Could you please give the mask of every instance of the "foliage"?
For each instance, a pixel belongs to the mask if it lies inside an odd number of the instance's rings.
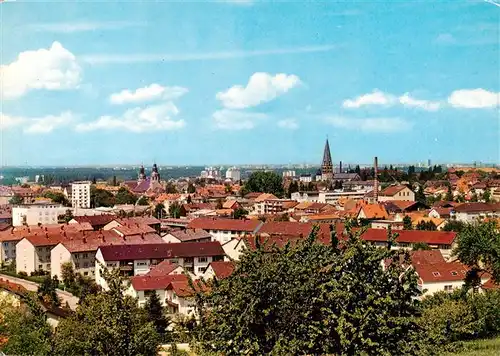
[[[233,218],[235,219],[239,219],[243,218],[248,215],[248,211],[241,207],[236,208],[233,213]]]
[[[425,221],[421,220],[416,226],[416,230],[437,231],[437,228],[435,224],[433,221]]]
[[[193,183],[189,182],[191,183],[188,183],[187,192],[188,194],[192,194],[196,192],[196,189]]]
[[[427,243],[423,242],[418,242],[414,244],[412,249],[413,251],[422,250],[431,250],[431,248]]]
[[[175,218],[180,218],[181,214],[181,206],[178,202],[174,202],[170,204],[169,209],[169,213],[170,217]]]
[[[282,182],[282,177],[276,173],[271,171],[267,172],[262,171],[258,171],[251,174],[247,182],[245,183],[244,188],[245,192],[253,192],[272,193],[278,197],[282,197],[284,193],[284,190]]]
[[[147,314],[147,321],[152,322],[156,330],[159,335],[164,335],[168,326],[170,322],[164,314],[163,307],[161,306],[159,296],[154,290],[149,297],[144,307]]]
[[[166,193],[170,194],[174,194],[178,193],[178,191],[176,187],[172,182],[168,182],[165,187]]]
[[[290,221],[290,218],[288,213],[284,213],[280,215],[277,215],[274,219],[274,221],[279,221],[286,222]]]
[[[463,222],[458,220],[449,220],[445,225],[443,228],[443,231],[449,231],[460,232],[466,225],[467,224]]]
[[[410,217],[411,216],[405,216],[402,221],[403,221],[403,229],[406,230],[412,230],[413,228],[412,221]]]
[[[115,197],[115,203],[119,205],[124,204],[135,204],[136,200],[136,196],[124,187],[120,187]]]
[[[365,354],[389,355],[396,349],[402,354],[414,352],[418,345],[416,341],[416,325],[412,319],[418,312],[418,303],[414,298],[419,295],[417,287],[416,276],[412,270],[404,270],[399,263],[392,263],[384,270],[381,262],[389,258],[398,262],[405,252],[381,248],[363,244],[359,237],[360,232],[353,233],[347,225],[348,237],[343,246],[339,248],[334,232],[330,244],[319,244],[316,240],[316,230],[307,238],[293,246],[289,244],[281,249],[274,247],[264,249],[261,243],[257,242],[257,248],[244,253],[235,271],[230,277],[212,285],[210,294],[197,294],[197,303],[201,321],[196,333],[202,351],[215,351],[228,355],[250,355],[331,354],[342,355]]]
[[[465,225],[463,229],[458,233],[457,240],[458,246],[453,252],[461,262],[467,265],[470,269],[467,274],[466,279],[467,285],[477,290],[481,282],[481,275],[486,272],[490,273],[495,281],[500,281],[500,234],[494,221],[488,222],[478,222]]]
[[[66,197],[63,192],[45,191],[41,196],[45,198],[51,199],[53,202],[61,204],[65,206],[71,206],[71,204]]]
[[[418,203],[419,202],[423,204],[426,204],[426,198],[424,193],[424,189],[423,185],[418,185],[418,186],[415,192],[415,199]]]
[[[144,206],[145,206],[149,205],[149,201],[147,197],[143,196],[141,196],[137,201],[137,205]]]
[[[153,212],[153,216],[158,219],[160,219],[163,217],[165,210],[165,206],[161,203],[160,203],[156,205]]]
[[[152,323],[147,321],[143,312],[137,305],[137,301],[124,293],[128,286],[120,275],[118,270],[109,271],[103,267],[102,274],[109,287],[108,291],[88,296],[78,307],[75,314],[61,321],[54,336],[54,354],[65,356],[74,355],[156,355],[159,343],[159,336]]]
[[[62,280],[67,291],[80,298],[79,304],[89,295],[96,294],[102,289],[97,285],[94,280],[88,277],[83,276],[74,272],[73,266],[71,262],[66,262],[61,265],[61,274]]]
[[[54,306],[60,306],[61,304],[60,300],[57,294],[57,288],[59,284],[57,277],[51,278],[50,276],[46,276],[38,287],[37,293],[39,298],[40,298],[46,302],[50,303]]]
[[[51,328],[47,322],[45,314],[38,302],[37,297],[34,293],[29,293],[20,307],[5,305],[0,304],[2,308],[0,310],[0,340],[4,335],[8,341],[4,344],[0,346],[0,350],[7,354],[14,355],[39,355],[43,356],[52,354],[51,345]]]
[[[295,181],[290,182],[288,189],[288,197],[291,197],[292,194],[299,191],[299,184],[298,182],[294,180]]]
[[[16,194],[9,200],[9,204],[14,205],[18,205],[23,203],[23,199],[20,195]]]
[[[67,223],[73,219],[73,215],[72,211],[73,210],[67,209],[63,217],[64,223],[65,221]]]
[[[445,199],[447,201],[452,201],[454,200],[452,190],[451,185],[448,185],[448,188]]]
[[[484,202],[489,203],[491,200],[491,193],[489,189],[486,189],[483,193],[482,195],[482,199]]]
[[[92,184],[90,193],[91,197],[91,206],[96,207],[113,207],[115,204],[115,198],[111,192],[101,189],[96,188]]]

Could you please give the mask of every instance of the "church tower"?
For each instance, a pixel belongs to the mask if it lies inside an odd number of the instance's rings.
[[[331,157],[330,149],[328,139],[327,139],[325,144],[323,158],[321,168],[322,179],[323,181],[332,180],[333,178],[333,165]]]
[[[138,184],[146,180],[146,176],[144,167],[145,166],[141,165],[138,177]]]
[[[153,165],[151,176],[151,181],[154,182],[158,182],[160,181],[160,177],[156,163]]]

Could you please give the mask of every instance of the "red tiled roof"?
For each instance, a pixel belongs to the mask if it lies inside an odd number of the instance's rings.
[[[223,256],[224,252],[219,242],[194,242],[190,243],[172,243],[129,245],[124,245],[104,246],[100,248],[103,258],[108,261],[136,260],[147,259],[160,259],[184,257],[198,257]]]
[[[145,234],[154,233],[156,230],[151,227],[147,225],[141,224],[128,224],[126,225],[113,227],[112,230],[114,230],[120,234],[120,235],[127,236],[142,234]]]
[[[209,264],[209,268],[211,266],[215,274],[215,275],[218,279],[222,279],[226,278],[232,274],[235,268],[235,263],[232,261],[215,261],[217,262],[212,262]]]
[[[426,243],[430,245],[451,245],[455,239],[457,234],[455,232],[439,231],[410,230],[409,230],[398,230],[393,232],[399,234],[395,242],[404,243],[415,243],[419,242]],[[362,239],[368,241],[387,241],[387,229],[378,229],[368,228],[361,236]]]
[[[281,235],[300,236],[307,237],[311,232],[315,224],[310,223],[290,222],[277,222],[273,221],[264,223],[258,230],[258,234],[277,235]],[[320,228],[319,234],[329,235],[329,224],[319,224]]]
[[[134,276],[130,279],[132,286],[136,291],[155,290],[164,290],[174,281],[187,281],[187,276],[182,274],[172,275],[154,276],[148,275],[138,276]]]
[[[500,211],[500,204],[483,203],[479,202],[475,202],[471,203],[465,203],[457,206],[453,209],[457,212],[473,213],[474,212],[481,212]]]
[[[254,232],[262,223],[257,220],[241,220],[235,219],[213,218],[201,217],[191,221],[188,226],[188,228],[196,229],[213,230],[236,231],[250,232]]]
[[[244,198],[249,199],[254,199],[263,194],[262,192],[251,192],[247,194],[244,197]]]
[[[186,280],[177,280],[173,281],[168,285],[166,289],[169,290],[173,290],[174,293],[179,297],[189,297],[193,296],[195,292],[191,286],[190,286],[188,281],[186,277]],[[194,288],[198,291],[207,289],[201,285],[201,284],[199,280],[195,281],[193,281],[193,284]]]
[[[432,209],[431,208],[431,212],[433,210],[437,212],[440,216],[441,217],[449,217],[451,213],[452,210],[453,212],[453,208],[441,208],[437,207]]]
[[[128,217],[130,218],[126,218],[116,219],[117,222],[122,225],[128,225],[126,224],[133,225],[131,224],[150,225],[156,225],[161,223],[161,221],[153,217]]]
[[[177,238],[183,242],[185,241],[189,241],[201,239],[211,239],[211,235],[206,231],[202,229],[187,229],[185,230],[178,230],[170,231],[169,234]]]
[[[233,207],[238,205],[238,202],[235,200],[229,200],[224,202],[222,207],[225,209],[232,209]]]
[[[152,276],[165,276],[170,274],[176,269],[180,267],[178,265],[173,263],[168,260],[165,260],[150,269],[150,271],[145,275]]]
[[[396,185],[394,186],[390,186],[380,192],[379,191],[379,196],[393,196],[404,189],[408,187],[404,185]]]
[[[415,206],[415,205],[419,205],[420,203],[416,201],[408,201],[395,200],[391,201],[388,201],[383,203],[387,211],[388,210],[393,210],[404,211],[409,209]]]
[[[468,267],[459,262],[443,262],[439,263],[434,263],[412,264],[420,279],[425,283],[443,282],[454,281],[459,281],[464,279],[467,273]]]
[[[425,264],[444,263],[446,262],[443,256],[439,250],[419,250],[415,251],[412,251],[410,255],[411,256],[411,260],[413,265],[420,264]]]
[[[113,231],[99,231],[88,233],[83,236],[79,234],[78,238],[69,240],[67,239],[60,241],[71,253],[79,252],[96,251],[99,247],[111,245],[150,244],[155,244],[164,243],[162,239],[159,235],[155,234],[132,235],[124,238],[118,235]]]
[[[208,203],[190,203],[188,204],[182,204],[182,206],[186,211],[187,212],[200,210],[207,209],[214,209],[214,207],[212,204]]]
[[[500,284],[495,282],[492,277],[487,282],[482,285],[482,288],[485,289],[498,289],[500,288]]]
[[[368,205],[361,206],[359,211],[363,211],[367,219],[375,219],[377,218],[382,219],[386,219],[388,218],[388,214],[383,205],[375,204],[366,204]]]
[[[102,215],[80,216],[75,216],[73,219],[79,223],[83,223],[86,222],[93,226],[105,225],[114,220],[118,217],[117,216],[112,214],[104,214]]]
[[[51,236],[67,233],[80,233],[83,231],[93,231],[92,227],[87,223],[83,224],[61,224],[51,225],[31,226],[27,226],[15,227],[4,231],[0,231],[0,241],[19,241],[25,237],[34,236],[42,236],[46,237],[47,234]]]

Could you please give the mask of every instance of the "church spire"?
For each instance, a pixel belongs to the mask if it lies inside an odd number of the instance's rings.
[[[321,169],[322,176],[322,180],[331,180],[333,177],[333,165],[331,156],[329,142],[327,137],[325,145]]]

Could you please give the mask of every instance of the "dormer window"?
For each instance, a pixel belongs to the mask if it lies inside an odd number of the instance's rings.
[[[456,276],[459,274],[455,271],[451,271],[452,276]]]
[[[433,276],[435,277],[439,277],[440,275],[440,273],[438,272],[432,272]]]

